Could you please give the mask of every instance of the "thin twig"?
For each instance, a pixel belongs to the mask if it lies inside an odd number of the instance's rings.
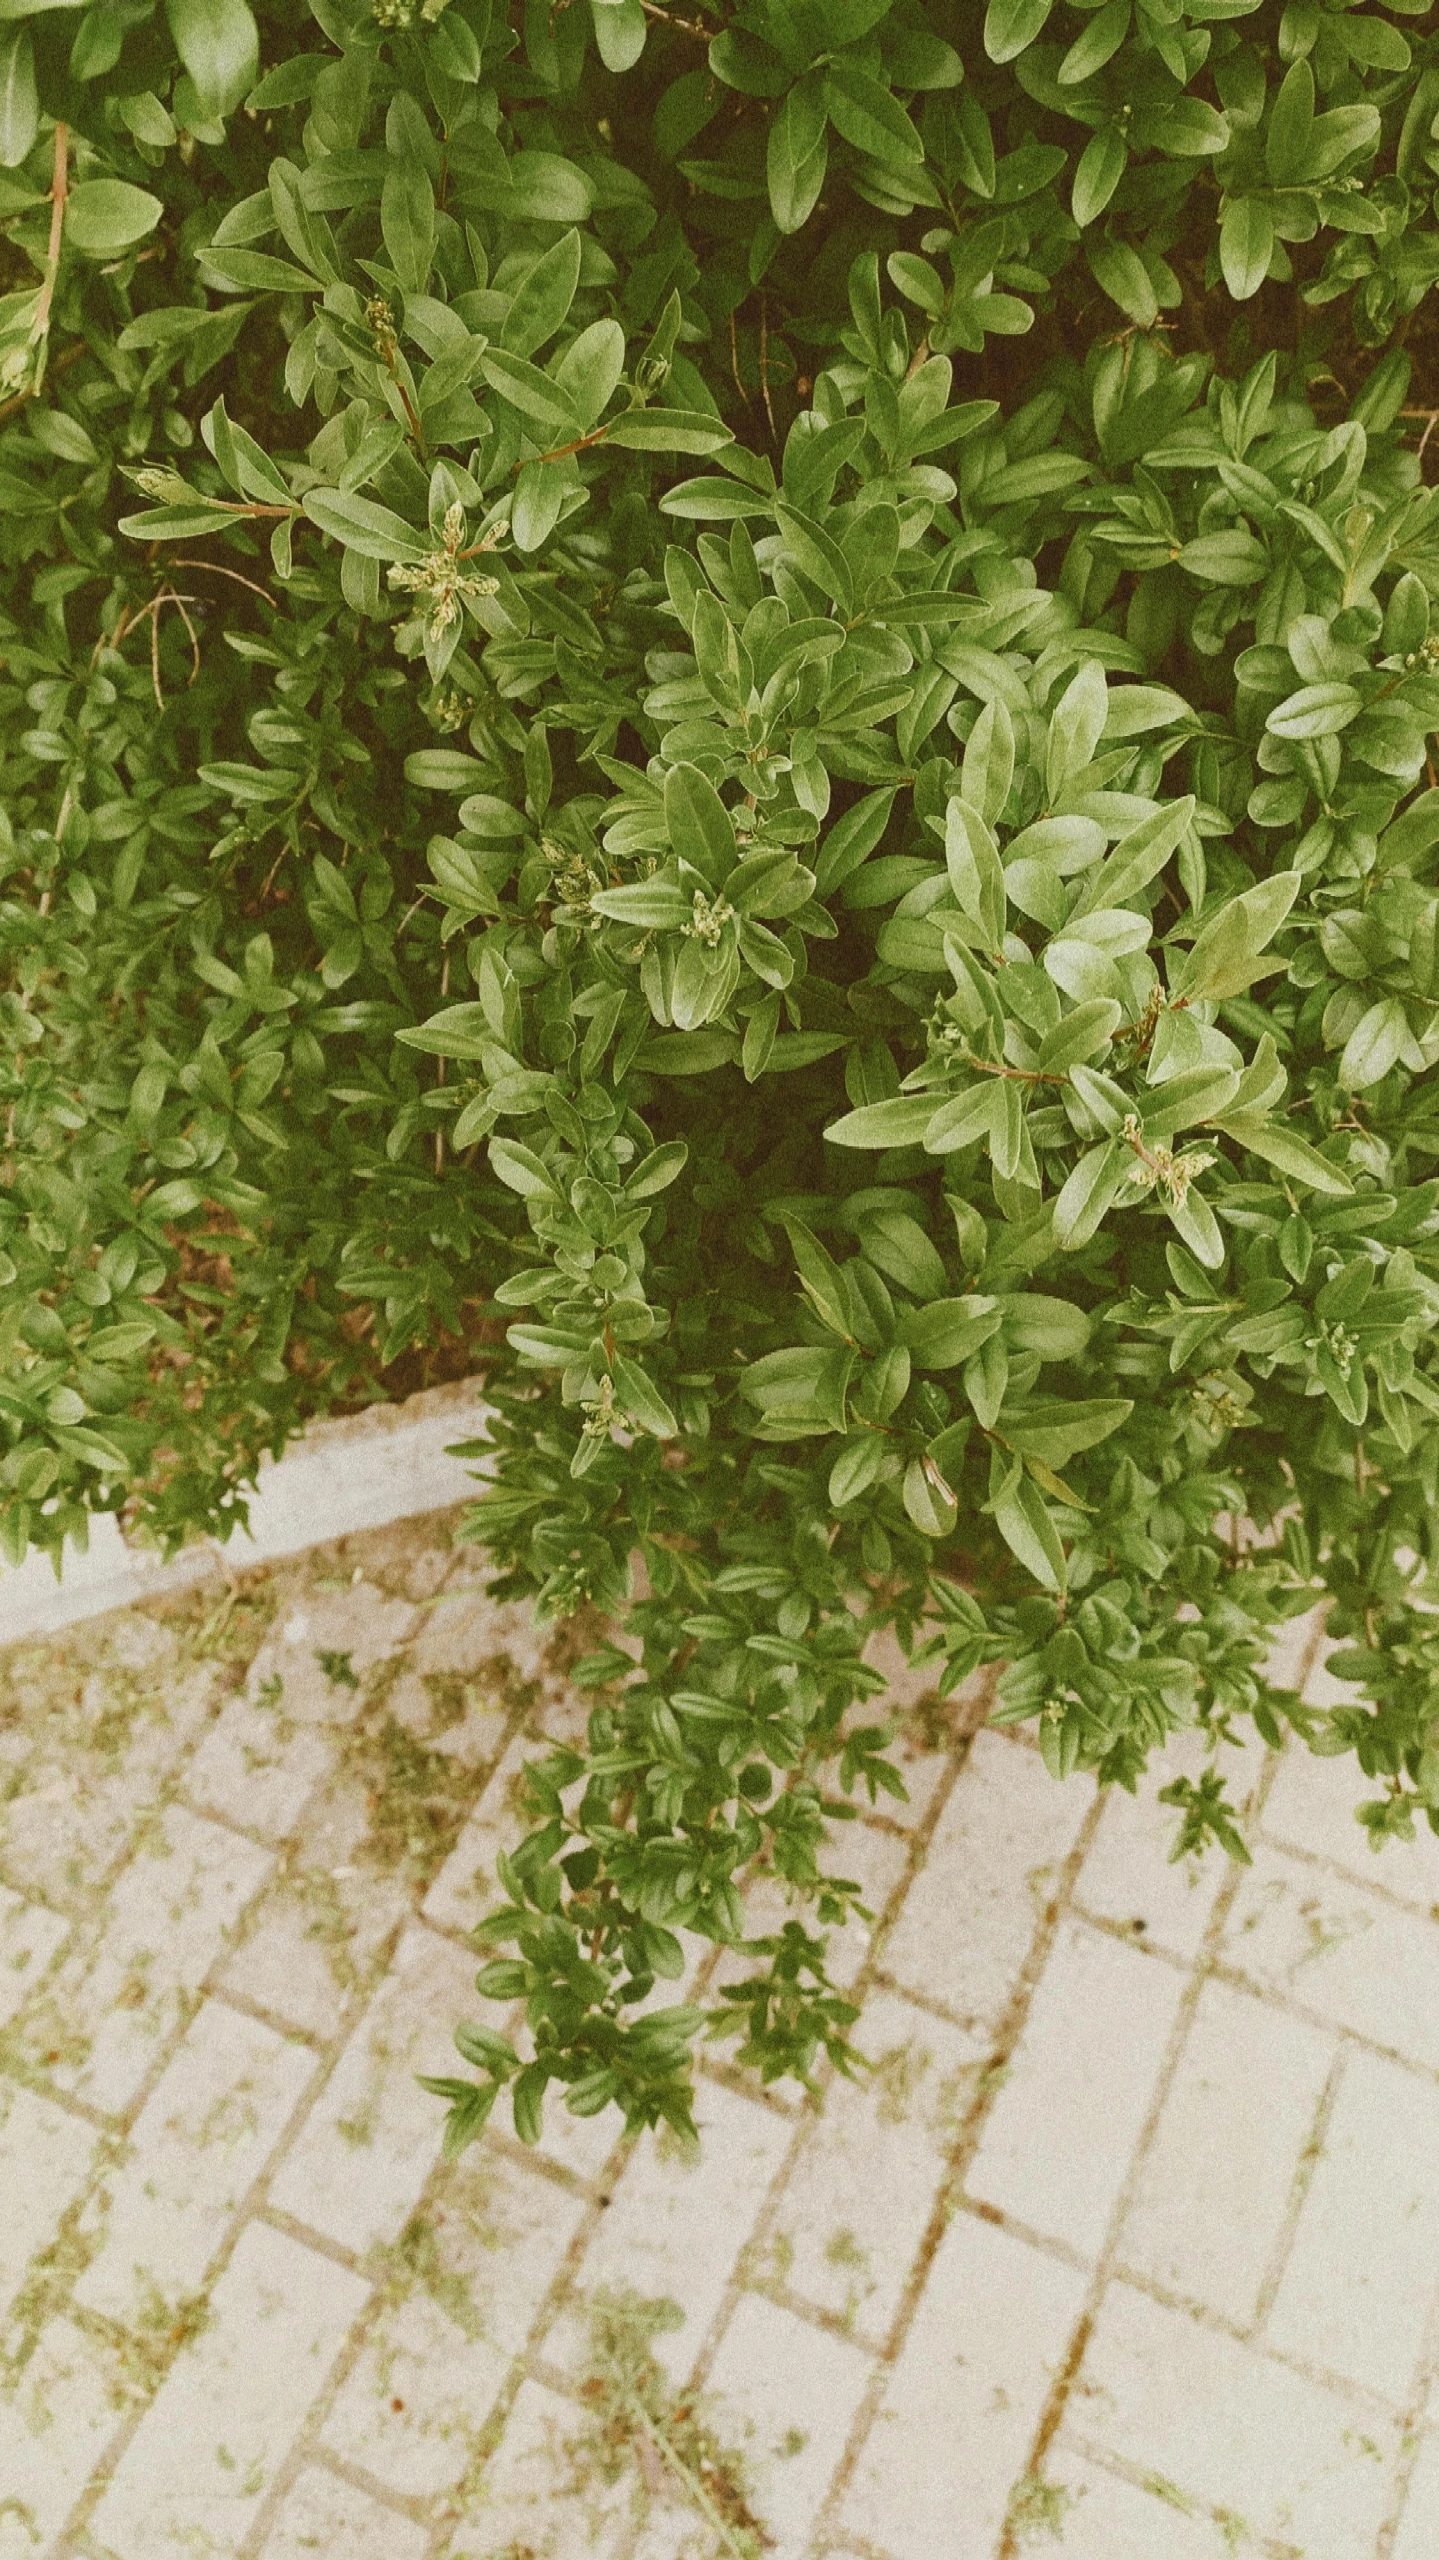
[[[268,589],[221,564],[184,556],[176,557],[174,565],[188,566],[214,574],[222,575],[240,584],[259,596],[274,609],[278,610],[278,603]]]
[[[45,273],[32,330],[34,339],[39,342],[47,330],[58,276],[65,207],[68,195],[68,158],[69,132],[66,123],[57,121],[54,131],[52,184],[50,192],[51,217]]]

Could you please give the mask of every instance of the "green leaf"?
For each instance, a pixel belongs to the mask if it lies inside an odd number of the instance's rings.
[[[716,452],[735,441],[731,430],[718,418],[706,412],[654,407],[626,410],[607,424],[606,441],[613,446],[628,450],[706,455]]]
[[[777,229],[784,235],[802,230],[819,198],[827,167],[826,116],[822,81],[811,74],[792,87],[770,123],[766,159],[766,176],[770,209]]]
[[[114,178],[83,181],[71,190],[65,205],[65,235],[71,246],[86,256],[113,259],[151,234],[165,211],[160,199],[144,190]]]
[[[1079,1250],[1097,1232],[1125,1182],[1134,1160],[1130,1149],[1121,1141],[1113,1138],[1085,1152],[1063,1186],[1054,1206],[1054,1234],[1063,1250]]]
[[[1337,1195],[1352,1192],[1354,1185],[1346,1173],[1296,1133],[1269,1123],[1255,1128],[1239,1121],[1218,1121],[1218,1125],[1246,1148],[1302,1186]]]
[[[1002,1315],[996,1299],[975,1294],[958,1298],[943,1298],[906,1312],[900,1322],[898,1338],[910,1352],[916,1366],[930,1371],[956,1367],[976,1353],[984,1342],[999,1331]]]
[[[1225,282],[1232,297],[1240,301],[1252,298],[1267,278],[1274,248],[1274,225],[1267,205],[1257,197],[1244,197],[1231,201],[1225,208],[1220,227],[1220,260]]]
[[[521,357],[493,347],[482,353],[479,364],[486,383],[525,417],[536,420],[548,435],[578,437],[584,430],[562,384]]]
[[[810,516],[780,501],[774,509],[787,548],[801,572],[838,604],[846,617],[853,615],[855,600],[853,582],[848,560],[836,541]]]
[[[936,1103],[931,1095],[911,1095],[861,1107],[826,1128],[824,1135],[829,1143],[846,1147],[876,1150],[920,1144],[935,1113]]]
[[[1140,328],[1150,328],[1158,318],[1160,305],[1150,274],[1139,254],[1126,243],[1108,239],[1089,241],[1086,252],[1090,269],[1101,290]]]
[[[438,790],[453,794],[466,792],[471,784],[485,769],[475,759],[456,750],[436,748],[416,751],[405,759],[404,770],[406,780],[423,789]]]
[[[679,1426],[668,1404],[640,1365],[617,1352],[611,1360],[611,1370],[617,1398],[625,1413],[636,1423],[658,1439],[674,1438]]]
[[[693,894],[673,879],[658,876],[593,893],[590,903],[596,912],[624,924],[648,930],[679,930],[691,923],[693,915]]]
[[[1291,63],[1270,108],[1265,141],[1265,165],[1271,184],[1277,187],[1301,186],[1319,174],[1313,164],[1314,76],[1309,60],[1302,58]]]
[[[1017,1453],[1041,1457],[1050,1468],[1061,1469],[1077,1454],[1100,1443],[1121,1426],[1134,1408],[1130,1399],[1101,1399],[1081,1402],[1050,1401],[1032,1404],[1000,1414],[999,1435]]]
[[[421,294],[427,286],[435,251],[435,198],[430,176],[422,161],[407,154],[390,165],[384,180],[381,205],[381,220],[386,253],[406,293]]]
[[[926,1537],[940,1538],[950,1535],[957,1523],[958,1505],[956,1497],[934,1461],[927,1456],[916,1456],[910,1462],[905,1474],[902,1491],[905,1510],[913,1525]]]
[[[322,531],[362,556],[392,563],[417,564],[425,559],[429,547],[414,528],[390,509],[351,492],[312,487],[301,501],[305,514]],[[467,775],[473,776],[477,767],[466,759]]]
[[[888,89],[850,57],[842,55],[831,61],[824,75],[824,102],[830,121],[851,146],[882,162],[903,164],[924,159],[924,147],[911,120]]]
[[[1071,208],[1075,222],[1083,229],[1106,209],[1128,166],[1129,154],[1124,134],[1116,124],[1105,124],[1093,135],[1080,156],[1072,187]]]
[[[0,167],[13,170],[26,160],[36,140],[38,129],[38,104],[32,36],[28,27],[20,26],[0,40]]]
[[[206,117],[224,120],[254,86],[259,72],[259,41],[255,20],[244,0],[165,0],[166,13],[174,43]]]
[[[1180,566],[1207,585],[1243,588],[1266,576],[1271,563],[1266,546],[1252,535],[1237,527],[1197,538],[1184,544],[1179,553]]]
[[[716,889],[722,888],[736,865],[737,852],[733,822],[712,783],[693,765],[677,764],[666,775],[664,790],[665,825],[672,850]]]
[[[1050,15],[1054,0],[989,0],[983,32],[984,51],[991,62],[1002,64],[1013,60],[1035,42]]]
[[[1339,1063],[1339,1082],[1350,1091],[1362,1090],[1380,1081],[1398,1061],[1409,1035],[1404,1005],[1395,997],[1377,1000],[1368,1007],[1347,1041]]]
[[[1067,1571],[1062,1544],[1041,1493],[1017,1465],[992,1491],[988,1507],[1003,1538],[1019,1561],[1044,1588],[1059,1591],[1066,1587]],[[997,1463],[1002,1455],[997,1449],[994,1454]]]
[[[1364,707],[1363,697],[1350,685],[1340,681],[1326,681],[1305,686],[1287,697],[1270,712],[1265,725],[1271,733],[1284,738],[1303,739],[1335,734],[1349,726]]]
[[[934,1300],[943,1294],[947,1277],[944,1262],[923,1227],[905,1211],[887,1206],[860,1216],[859,1237],[865,1254],[886,1276],[921,1299]]]
[[[1180,961],[1171,983],[1172,993],[1192,1001],[1222,1001],[1245,990],[1256,978],[1283,964],[1276,959],[1264,963],[1260,956],[1289,913],[1301,883],[1301,873],[1292,870],[1275,875],[1228,902],[1204,928],[1186,959]]]

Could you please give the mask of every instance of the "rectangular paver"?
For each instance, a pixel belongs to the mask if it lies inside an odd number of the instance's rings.
[[[667,2153],[651,2140],[637,2143],[580,2266],[578,2282],[584,2294],[606,2286],[676,2300],[685,2314],[684,2325],[656,2340],[656,2351],[678,2381],[692,2366],[792,2136],[792,2125],[763,2105],[709,2081],[697,2090],[696,2119],[702,2151],[697,2162]],[[564,2338],[545,2348],[571,2362],[583,2360],[582,2332],[571,2318]]]
[[[254,2523],[259,2504],[334,2366],[369,2290],[360,2277],[264,2224],[250,2225],[215,2290],[208,2326],[180,2355],[123,2454],[90,2525],[97,2549],[120,2560],[158,2560],[158,2555],[201,2553],[214,2560],[236,2553]]]
[[[1439,2091],[1398,2066],[1362,2052],[1349,2054],[1267,2330],[1269,2341],[1295,2355],[1372,2388],[1402,2409],[1408,2405],[1439,2278]]]
[[[1231,2517],[1235,2533],[1263,2536],[1309,2560],[1353,2560],[1371,2550],[1386,2504],[1386,2461],[1393,2457],[1397,2431],[1364,2407],[1190,2317],[1115,2283],[1101,2305],[1071,2404],[1074,2431],[1197,2503]]]
[[[1243,1880],[1225,1932],[1222,1960],[1286,2000],[1432,2071],[1439,2071],[1439,1926],[1348,1878],[1271,1848],[1260,1848]]]
[[[280,2210],[357,2253],[396,2239],[439,2155],[444,2116],[440,2103],[417,2085],[416,2074],[454,2072],[453,2028],[473,2006],[474,1959],[417,1925],[402,1937],[386,1980],[365,2013],[272,2185],[271,2200]]]
[[[422,2206],[394,2249],[373,2262],[387,2290],[324,2430],[325,2445],[399,2494],[423,2494],[453,2485],[473,2458],[475,2440],[562,2267],[586,2203],[529,2166],[484,2146]]]
[[[191,1802],[267,1839],[281,1840],[293,1830],[309,1797],[335,1764],[335,1740],[314,1724],[298,1722],[285,1713],[282,1693],[272,1698],[238,1697],[230,1701],[202,1741],[186,1772],[186,1792]]]
[[[1241,2325],[1254,2319],[1338,2048],[1333,2036],[1213,1979],[1202,1989],[1119,2242],[1120,2265]]]
[[[1086,1852],[1074,1899],[1082,1908],[1131,1933],[1138,1943],[1162,1948],[1189,1963],[1197,1958],[1218,1894],[1230,1875],[1229,1862],[1217,1849],[1178,1861],[1171,1857],[1179,1816],[1174,1807],[1159,1803],[1156,1784],[1146,1778],[1133,1796],[1117,1784],[1106,1790],[1097,1830]],[[1165,1774],[1199,1776],[1208,1755],[1187,1736],[1166,1760]],[[1248,1773],[1241,1759],[1230,1778],[1231,1795],[1242,1801],[1244,1776],[1257,1774],[1258,1760],[1251,1754]]]
[[[940,1818],[923,1868],[884,1949],[883,1969],[904,1987],[941,2000],[962,2025],[995,2025],[1004,2011],[1039,1918],[1053,1891],[1089,1804],[1083,1785],[1062,1786],[1050,1778],[1037,1754],[998,1736],[981,1733]]]
[[[855,2347],[810,2326],[774,2304],[751,2294],[740,2301],[709,2373],[707,2387],[717,2403],[716,2424],[724,2444],[741,2452],[751,2493],[749,2501],[773,2537],[774,2560],[799,2560],[809,2547],[812,2528],[845,2451],[849,2432],[874,2373],[872,2359]]]
[[[852,2081],[836,2077],[827,2091],[820,2119],[808,2132],[780,2199],[772,2238],[760,2257],[761,2270],[789,2292],[838,2316],[860,2336],[883,2344],[930,2218],[985,2049],[978,2039],[890,1995],[877,1992],[865,2006],[856,2042],[875,2067]]]
[[[838,2518],[841,2526],[896,2560],[932,2553],[948,2560],[991,2560],[1014,2485],[1027,2471],[1034,2434],[1082,2309],[1085,2278],[1056,2259],[967,2213],[960,2213],[944,2236]]]
[[[318,2067],[314,2052],[217,2000],[208,2000],[197,2014],[132,2128],[126,2163],[107,2183],[107,2203],[95,2216],[104,2234],[100,2248],[76,2286],[76,2301],[122,2322],[135,2320],[159,2300],[173,2306],[196,2291],[228,2227],[266,2163]]]
[[[0,2027],[8,2023],[24,2005],[67,1937],[71,1923],[42,1903],[27,1900],[0,1884]]]
[[[238,1835],[177,1806],[169,1806],[113,1888],[105,1933],[91,1963],[76,1958],[73,1986],[68,1964],[57,1978],[55,1999],[69,2031],[87,2038],[85,2058],[56,2067],[57,2084],[116,2114],[130,2105],[145,2078],[185,2023],[188,2007],[246,1905],[271,1872],[271,1855]]]
[[[0,2320],[8,2313],[32,2259],[54,2239],[62,2216],[83,2190],[96,2152],[97,2138],[94,2127],[26,2087],[0,2081],[0,2278]]]
[[[1091,2257],[1099,2252],[1135,2147],[1150,2111],[1183,1990],[1183,1978],[1173,1968],[1081,1923],[1062,1928],[1040,1983],[1006,2079],[995,2100],[966,2182],[967,2192]]]
[[[125,2414],[120,2371],[101,2346],[63,2316],[48,2323],[21,2369],[7,2375],[0,2389],[0,2550],[3,2560],[32,2560],[49,2549],[113,2440]]]

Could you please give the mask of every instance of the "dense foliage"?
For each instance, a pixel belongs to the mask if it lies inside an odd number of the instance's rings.
[[[465,2028],[451,2135],[469,2139],[503,2085],[530,2136],[545,2092],[685,2129],[692,2039],[729,2031],[763,2074],[808,2073],[853,2017],[824,1974],[824,1931],[856,1899],[825,1843],[861,1790],[900,1792],[863,1647],[893,1627],[946,1690],[1000,1661],[1000,1717],[1034,1720],[1049,1766],[1131,1785],[1176,1728],[1358,1752],[1375,1843],[1439,1816],[1439,1648],[1432,1599],[1439,1478],[1439,799],[1428,744],[1439,723],[1439,511],[1423,477],[1439,382],[1429,291],[1439,271],[1439,42],[1426,15],[1285,0],[559,0],[288,0],[4,0],[0,13],[0,446],[5,1156],[0,1195],[0,1536],[12,1561],[110,1509],[165,1543],[239,1519],[258,1457],[314,1413],[476,1370],[495,1414],[474,1533],[548,1613],[604,1612],[587,1746],[537,1766],[480,1989],[527,2012],[512,2038]],[[709,2013],[649,1997],[698,1938],[734,1942],[757,1867],[796,1888],[797,1916]],[[1262,1676],[1275,1627],[1325,1593],[1363,1704],[1310,1714]],[[1181,1842],[1244,1847],[1215,1772],[1171,1787]]]

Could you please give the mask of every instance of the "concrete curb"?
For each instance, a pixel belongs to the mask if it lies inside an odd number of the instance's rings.
[[[250,1527],[225,1543],[201,1540],[170,1562],[126,1544],[113,1515],[96,1518],[86,1553],[68,1547],[59,1582],[46,1555],[33,1551],[21,1567],[0,1573],[0,1646],[55,1633],[70,1624],[151,1596],[168,1594],[336,1539],[460,1503],[474,1495],[476,1462],[446,1456],[447,1443],[482,1436],[485,1412],[476,1382],[464,1381],[415,1396],[402,1405],[372,1407],[361,1415],[314,1424],[277,1462],[263,1463],[250,1506]]]

